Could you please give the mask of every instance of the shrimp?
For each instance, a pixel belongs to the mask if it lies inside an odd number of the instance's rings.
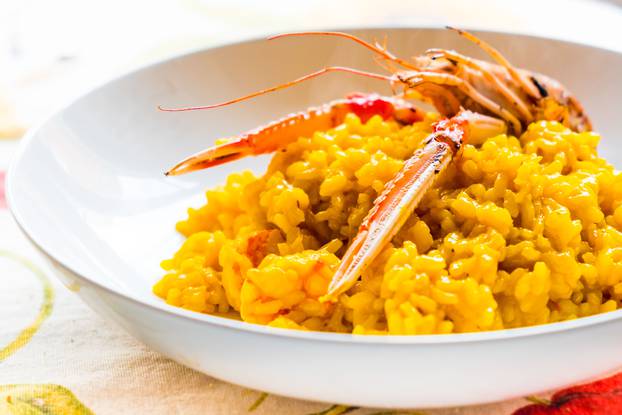
[[[557,121],[578,132],[591,130],[592,125],[580,102],[559,82],[544,75],[515,67],[497,50],[471,33],[459,29],[449,28],[478,46],[491,57],[494,63],[472,58],[451,50],[431,49],[411,60],[400,59],[379,44],[373,44],[351,34],[339,32],[303,32],[278,35],[269,39],[298,36],[333,36],[349,39],[371,50],[391,67],[402,67],[389,75],[377,74],[344,67],[328,67],[283,84],[225,102],[206,106],[170,109],[160,108],[165,111],[182,111],[218,108],[281,89],[330,72],[345,72],[389,82],[394,91],[402,90],[398,96],[385,97],[374,94],[357,94],[297,113],[241,135],[226,143],[209,148],[185,159],[166,172],[167,176],[181,174],[218,165],[247,156],[269,153],[284,148],[299,137],[339,125],[350,111],[365,120],[376,114],[405,125],[421,120],[423,112],[408,100],[414,99],[432,104],[444,118],[435,124],[433,133],[425,140],[425,144],[406,161],[401,171],[385,185],[346,251],[325,295],[320,299],[330,302],[349,289],[398,231],[412,213],[427,190],[433,186],[434,180],[460,153],[460,149],[469,140],[480,140],[507,132],[519,136],[531,122],[538,120]]]

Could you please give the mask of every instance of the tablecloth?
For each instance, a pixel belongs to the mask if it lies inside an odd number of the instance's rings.
[[[96,2],[69,0],[53,2],[19,0],[0,3],[0,188],[0,413],[31,414],[249,414],[390,414],[423,413],[431,415],[454,414],[511,414],[516,408],[530,403],[521,399],[484,406],[422,411],[384,411],[308,402],[268,395],[220,381],[177,364],[142,345],[115,325],[100,318],[57,280],[12,221],[4,199],[4,175],[26,129],[79,93],[113,75],[172,53],[277,31],[315,27],[393,24],[453,24],[549,35],[596,44],[614,49],[619,48],[622,11],[613,4],[573,0],[506,2],[483,0],[468,2],[435,2],[386,0],[382,2],[345,1],[340,3],[320,1],[291,4],[285,1],[259,2],[234,1],[226,2],[188,0],[175,2],[123,1]],[[563,9],[565,18],[552,20],[542,17]]]

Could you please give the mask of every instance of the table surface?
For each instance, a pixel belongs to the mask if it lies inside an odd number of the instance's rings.
[[[3,177],[24,131],[80,93],[121,73],[172,54],[269,33],[325,27],[447,25],[545,35],[622,51],[622,14],[621,1],[607,2],[572,0],[525,0],[514,2],[486,0],[429,2],[417,0],[406,3],[402,0],[329,2],[324,0],[296,3],[283,0],[265,2],[188,0],[160,2],[111,0],[104,2],[69,0],[48,1],[34,0],[0,1],[0,188],[0,379],[0,414],[13,413],[114,414],[122,413],[185,414],[307,414],[319,412],[333,415],[342,413],[371,414],[379,410],[346,408],[271,396],[222,382],[181,366],[145,347],[112,323],[103,320],[58,282],[13,223],[3,198]],[[486,406],[423,411],[427,414],[507,414],[528,403],[521,399]]]

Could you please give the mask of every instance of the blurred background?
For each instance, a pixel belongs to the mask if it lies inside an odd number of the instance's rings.
[[[0,138],[18,138],[30,126],[83,91],[121,73],[171,55],[199,48],[290,30],[371,26],[435,26],[451,24],[466,28],[488,29],[548,36],[622,50],[622,0],[523,0],[519,1],[489,0],[452,1],[400,0],[365,1],[357,0],[308,0],[300,2],[284,0],[259,1],[243,0],[53,0],[0,0]],[[0,163],[4,153],[0,139]]]

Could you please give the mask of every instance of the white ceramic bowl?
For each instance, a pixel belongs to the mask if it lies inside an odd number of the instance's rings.
[[[556,324],[487,333],[436,336],[386,337],[299,332],[253,325],[185,311],[167,305],[150,293],[152,285],[162,274],[158,261],[171,255],[182,240],[174,231],[174,223],[185,215],[185,207],[202,203],[204,189],[223,181],[228,173],[250,167],[261,172],[267,158],[250,158],[189,176],[165,178],[162,172],[183,156],[208,146],[216,138],[241,132],[287,113],[339,97],[354,90],[389,92],[383,83],[335,73],[288,90],[220,110],[176,114],[158,112],[155,106],[212,103],[290,79],[332,63],[377,70],[368,51],[338,38],[309,38],[251,41],[198,52],[163,61],[103,85],[74,102],[28,135],[8,175],[8,195],[11,211],[26,234],[55,267],[60,278],[97,312],[115,321],[147,345],[181,363],[221,379],[276,394],[321,401],[377,407],[439,407],[489,402],[549,390],[598,375],[622,365],[622,311]],[[619,79],[622,56],[613,52],[554,40],[485,32],[481,35],[506,54],[516,65],[547,73],[568,85],[585,104],[598,130],[604,135],[600,151],[613,162],[622,166],[620,108],[622,85]],[[453,48],[480,57],[479,51],[452,32],[436,29],[380,29],[355,31],[369,39],[387,34],[394,52],[408,57],[431,47]]]

